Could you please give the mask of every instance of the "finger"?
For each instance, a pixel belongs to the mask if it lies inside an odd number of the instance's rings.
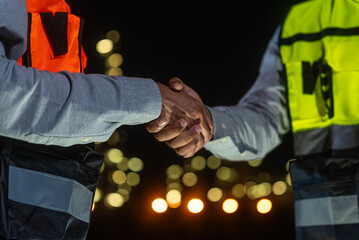
[[[200,150],[205,144],[206,143],[204,138],[202,134],[200,136],[199,134],[197,146],[193,153],[194,154]],[[188,156],[183,156],[186,157]]]
[[[160,131],[154,134],[154,136],[158,141],[162,142],[171,140],[175,138],[181,134],[185,129],[187,125],[186,121],[182,118],[172,124],[165,127]]]
[[[170,141],[167,141],[166,144],[170,147],[174,149],[176,149],[184,146],[190,143],[200,134],[201,130],[201,129],[197,124],[189,129],[183,132],[182,134],[175,138]]]
[[[150,133],[156,133],[162,130],[168,123],[168,122],[165,118],[161,118],[161,117],[157,119],[146,124],[146,130]]]
[[[181,91],[183,89],[184,85],[183,83],[179,78],[175,77],[173,78],[171,78],[168,83],[168,86],[172,89],[170,90],[177,91]]]
[[[198,135],[193,141],[186,145],[182,147],[176,149],[176,153],[179,155],[185,157],[183,158],[188,158],[194,156],[195,153],[200,149],[202,148],[200,146],[203,142],[203,138],[200,136],[202,135]]]

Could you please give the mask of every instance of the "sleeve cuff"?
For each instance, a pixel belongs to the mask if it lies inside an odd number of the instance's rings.
[[[127,120],[125,124],[129,125],[133,125],[146,123],[155,119],[160,115],[162,106],[162,100],[160,92],[156,84],[153,80],[149,79],[139,78],[127,77],[125,81],[125,88],[128,105],[128,109]]]

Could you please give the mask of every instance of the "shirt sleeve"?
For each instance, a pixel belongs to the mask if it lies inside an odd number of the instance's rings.
[[[95,74],[86,74],[63,72],[53,73],[19,66],[16,61],[25,51],[27,22],[26,4],[25,0],[14,0],[8,1],[0,0],[0,135],[35,143],[65,146],[90,142],[99,142],[106,141],[117,128],[122,125],[132,125],[146,123],[158,117],[161,110],[161,96],[156,84],[152,79],[122,77],[118,76],[114,77]]]
[[[267,47],[261,63],[258,76],[254,84],[237,105],[231,106],[218,106],[210,108],[215,124],[214,139],[205,145],[206,149],[221,158],[231,160],[252,160],[262,158],[268,153],[281,143],[282,136],[290,130],[290,124],[286,104],[285,87],[282,83],[278,71],[282,70],[278,44],[280,27],[278,27]]]

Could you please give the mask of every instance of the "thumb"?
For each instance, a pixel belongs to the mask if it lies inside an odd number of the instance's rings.
[[[171,90],[175,91],[179,91],[178,92],[182,90],[184,86],[184,84],[181,79],[177,78],[178,77],[174,77],[169,80],[168,85],[169,86]]]

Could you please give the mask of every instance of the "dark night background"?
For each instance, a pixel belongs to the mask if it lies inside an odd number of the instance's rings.
[[[104,60],[96,51],[96,43],[104,38],[108,31],[113,29],[119,31],[122,40],[115,50],[123,55],[124,61],[122,67],[125,76],[147,77],[165,83],[173,76],[179,77],[199,93],[204,103],[210,106],[235,104],[254,82],[263,52],[276,27],[280,24],[291,2],[287,0],[259,1],[126,1],[96,1],[72,0],[75,12],[85,19],[84,44],[88,57],[87,73],[101,73],[105,71]],[[132,190],[130,200],[119,209],[109,210],[102,203],[97,204],[92,216],[88,239],[270,239],[294,239],[294,224],[293,205],[291,193],[280,196],[268,195],[273,202],[273,209],[269,214],[261,215],[256,210],[256,201],[246,198],[238,199],[240,209],[234,214],[229,215],[222,212],[220,203],[205,202],[205,208],[201,213],[196,215],[187,212],[184,205],[176,209],[169,209],[163,214],[156,214],[151,209],[150,203],[156,197],[164,197],[166,193],[166,168],[174,163],[182,164],[184,160],[162,144],[157,142],[145,130],[144,125],[120,127],[128,132],[128,142],[118,146],[128,157],[140,157],[144,163],[144,169],[140,174],[142,183]],[[226,165],[237,169],[241,180],[260,171],[268,171],[274,180],[282,178],[286,173],[284,165],[292,156],[291,135],[286,135],[282,145],[267,156],[259,169],[250,168],[246,163],[230,162],[225,161]],[[186,189],[183,193],[183,202],[195,193],[205,201],[206,192],[213,184],[214,171],[206,171],[199,174],[199,185],[192,189]],[[198,154],[209,156],[209,152],[202,150]]]

